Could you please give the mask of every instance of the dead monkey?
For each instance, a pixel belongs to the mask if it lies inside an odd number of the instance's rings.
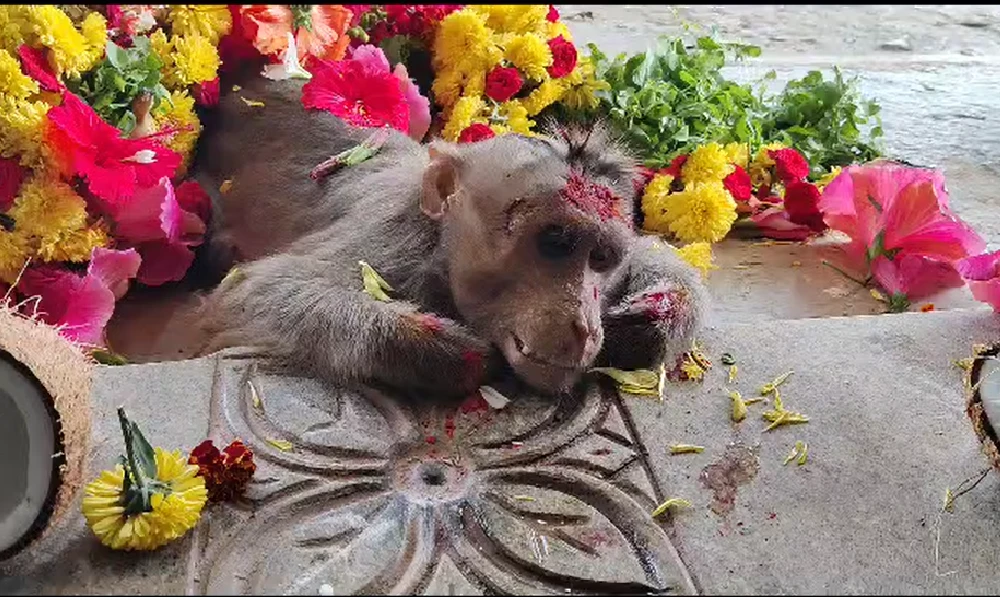
[[[635,233],[633,225],[633,164],[602,128],[557,131],[547,137],[502,136],[478,143],[421,145],[394,131],[375,157],[315,181],[309,171],[331,156],[363,141],[372,131],[352,129],[330,114],[302,109],[299,81],[268,81],[258,77],[246,80],[242,91],[221,98],[216,131],[205,132],[199,153],[202,184],[216,191],[226,178],[232,188],[217,199],[215,246],[229,248],[241,263],[238,276],[228,277],[207,298],[204,324],[213,335],[212,348],[236,345],[257,347],[333,382],[374,382],[406,389],[458,395],[475,390],[495,365],[509,364],[522,381],[546,392],[566,391],[596,362],[622,368],[652,367],[687,350],[708,300],[698,274],[665,245]],[[380,302],[363,291],[359,263],[366,260],[394,289],[392,302]],[[266,106],[249,106],[240,95]]]

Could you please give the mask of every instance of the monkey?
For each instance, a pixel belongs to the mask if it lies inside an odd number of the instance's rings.
[[[624,369],[653,368],[687,351],[705,319],[708,298],[699,272],[685,263],[670,246],[635,230],[637,162],[604,123],[565,127],[550,124],[543,136],[503,135],[472,143],[415,142],[401,132],[391,131],[379,151],[367,160],[315,180],[309,176],[315,166],[367,139],[374,130],[353,127],[328,112],[303,109],[300,80],[271,81],[258,77],[243,81],[242,92],[222,95],[214,120],[199,142],[196,176],[215,201],[208,247],[220,268],[239,265],[206,295],[198,321],[210,340],[203,353],[235,345],[263,349],[271,358],[333,384],[363,383],[447,396],[468,395],[504,369],[535,390],[553,394],[570,392],[590,366],[601,364]],[[391,286],[390,301],[381,301],[364,292],[360,261],[365,261]],[[226,193],[216,192],[228,180]]]

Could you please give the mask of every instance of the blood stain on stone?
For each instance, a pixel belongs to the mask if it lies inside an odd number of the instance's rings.
[[[485,412],[489,410],[489,405],[478,391],[471,395],[460,405],[459,410],[464,414],[468,414],[474,412]]]
[[[709,506],[712,511],[719,515],[726,515],[734,509],[739,486],[748,483],[757,475],[759,468],[759,460],[750,448],[740,445],[733,445],[728,448],[722,458],[706,467],[702,472],[700,478],[702,484],[713,492],[713,499]]]
[[[436,443],[436,436],[430,435],[431,436],[426,436],[425,440],[427,444],[432,445]]]

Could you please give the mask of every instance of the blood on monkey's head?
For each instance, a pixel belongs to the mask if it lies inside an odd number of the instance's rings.
[[[442,245],[447,256],[449,285],[456,305],[464,320],[501,350],[509,364],[530,385],[555,392],[568,388],[595,359],[603,343],[601,308],[603,291],[619,272],[635,237],[633,221],[635,163],[610,137],[606,128],[598,125],[585,129],[558,129],[545,136],[531,137],[508,135],[470,144],[431,143],[430,162],[424,176],[420,206],[425,214],[440,223]]]

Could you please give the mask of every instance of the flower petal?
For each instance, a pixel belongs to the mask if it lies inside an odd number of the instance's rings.
[[[808,238],[814,233],[809,226],[791,222],[782,208],[774,207],[749,216],[751,221],[757,226],[763,236],[780,240],[802,241]]]
[[[119,250],[96,248],[92,252],[90,263],[88,267],[88,276],[94,277],[101,281],[114,295],[116,300],[120,299],[127,292],[129,285],[129,280],[136,277],[141,263],[141,257],[135,249]]]
[[[25,270],[19,285],[20,292],[24,297],[38,296],[37,315],[42,321],[51,325],[63,327],[61,334],[66,338],[85,344],[102,345],[105,326],[112,316],[116,296],[98,277],[88,276],[82,277],[65,269],[46,266]]]
[[[145,285],[156,286],[182,279],[193,262],[195,254],[186,244],[164,240],[141,243],[137,248],[142,258],[137,280]]]

